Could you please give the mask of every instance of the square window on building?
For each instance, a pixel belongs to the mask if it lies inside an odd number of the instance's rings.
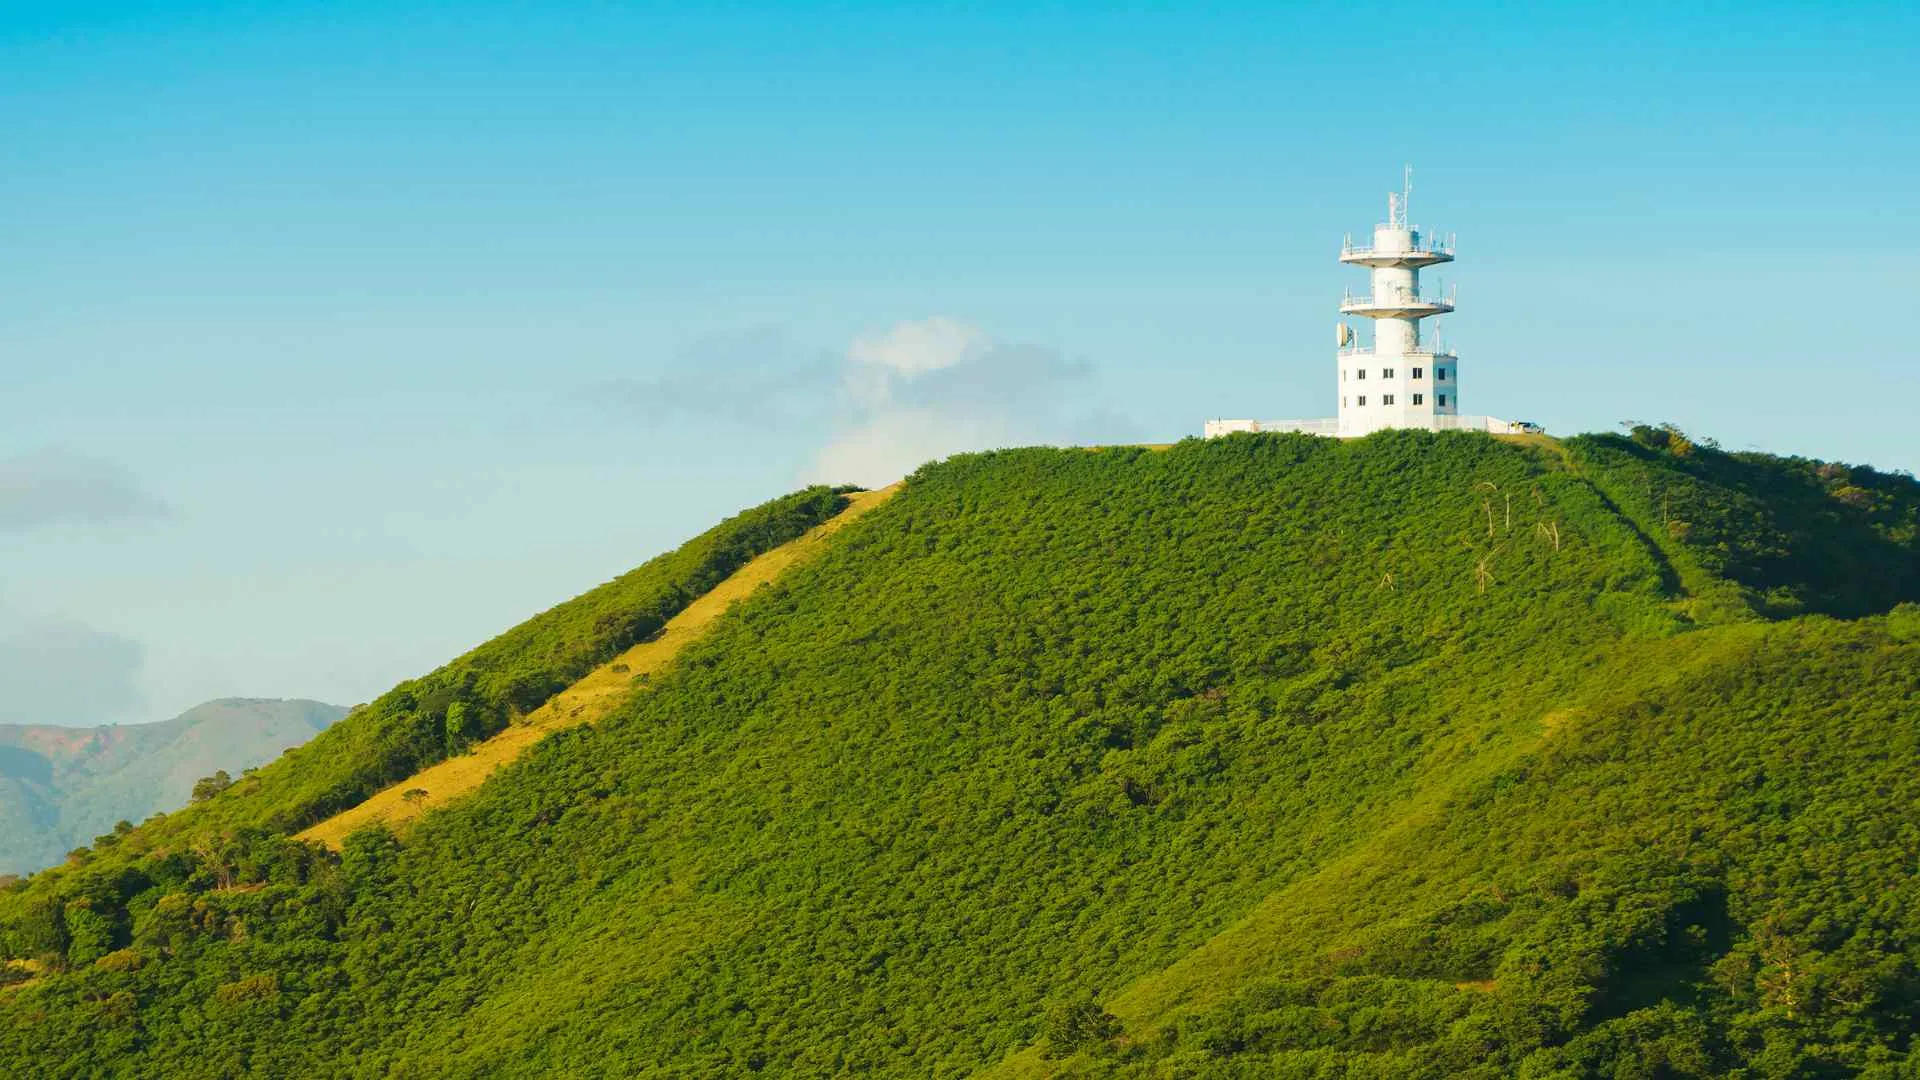
[[[1394,369],[1391,368],[1387,368],[1382,370],[1382,378],[1386,379],[1390,379],[1394,377]]]
[[[1363,380],[1366,378],[1366,373],[1365,369],[1357,369],[1355,378]]]
[[[1348,399],[1344,395],[1341,399],[1341,408],[1348,408]]]
[[[1436,381],[1446,381],[1449,377],[1449,370],[1444,368],[1436,369]]]
[[[1445,407],[1447,404],[1447,395],[1443,394],[1438,394],[1436,397],[1436,402],[1438,407]]]
[[[1340,373],[1341,381],[1343,382],[1347,381],[1348,374],[1347,370],[1343,368]]]
[[[1423,368],[1416,367],[1411,370],[1411,377],[1416,380],[1423,378]]]
[[[1419,393],[1412,394],[1412,405],[1419,406],[1423,404],[1423,395]]]
[[[1382,395],[1382,404],[1386,406],[1390,406],[1394,404],[1394,395]]]
[[[1366,397],[1362,395],[1356,398],[1357,406],[1363,408],[1366,404]]]

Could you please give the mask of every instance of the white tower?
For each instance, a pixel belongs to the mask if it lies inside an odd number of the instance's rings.
[[[1422,319],[1453,311],[1453,299],[1420,295],[1419,269],[1454,260],[1452,240],[1437,242],[1407,221],[1412,172],[1409,167],[1403,192],[1389,195],[1388,221],[1375,226],[1371,246],[1355,246],[1348,235],[1339,261],[1371,268],[1371,291],[1365,296],[1346,295],[1340,306],[1341,314],[1373,320],[1372,346],[1356,346],[1351,324],[1343,321],[1339,328],[1338,434],[1351,438],[1385,428],[1412,427],[1431,429],[1451,424],[1438,418],[1458,416],[1457,364],[1455,355],[1433,343],[1423,343],[1420,328]]]

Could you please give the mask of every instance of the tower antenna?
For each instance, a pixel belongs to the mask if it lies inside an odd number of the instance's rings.
[[[1412,186],[1412,167],[1410,163],[1404,166],[1404,178],[1402,200],[1402,213],[1410,215],[1410,201]]]

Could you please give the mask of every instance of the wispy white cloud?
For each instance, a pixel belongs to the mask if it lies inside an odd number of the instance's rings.
[[[5,688],[4,701],[0,701],[0,723],[86,725],[147,719],[138,713],[145,700],[137,684],[146,653],[138,641],[71,621],[47,620],[14,624],[0,629],[0,686]]]
[[[1127,425],[1090,406],[1091,366],[1043,346],[999,342],[977,327],[946,316],[902,323],[857,337],[847,350],[843,368],[840,421],[805,473],[808,480],[832,483],[853,482],[871,486],[893,481],[924,462],[962,452],[1011,446],[1125,439]]]
[[[612,407],[657,424],[685,421],[734,423],[764,429],[789,426],[822,416],[832,401],[839,366],[831,354],[802,346],[777,328],[756,327],[738,331],[714,334],[692,341],[650,371],[589,384],[579,391],[584,400]]]
[[[167,505],[144,489],[130,470],[115,462],[60,450],[45,450],[32,454],[0,459],[0,531],[17,531],[60,524],[97,524],[165,514]]]
[[[581,388],[581,398],[661,426],[685,423],[742,429],[766,445],[804,460],[799,476],[807,482],[885,484],[926,462],[966,451],[1021,445],[1127,441],[1136,437],[1131,424],[1090,402],[1095,383],[1092,365],[1045,346],[997,340],[983,329],[958,318],[935,316],[900,322],[857,335],[836,355],[799,344],[778,329],[760,328],[707,336],[693,342],[650,371]]]
[[[971,354],[991,344],[986,335],[979,329],[944,316],[936,316],[924,320],[901,322],[884,331],[864,334],[856,338],[848,349],[847,358],[856,368],[873,368],[909,376],[952,367],[962,362]]]

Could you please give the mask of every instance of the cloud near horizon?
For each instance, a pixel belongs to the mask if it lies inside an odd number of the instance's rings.
[[[809,459],[799,473],[804,482],[882,484],[894,481],[927,461],[962,452],[1021,445],[1130,441],[1137,436],[1131,423],[1087,403],[1095,381],[1092,365],[1045,346],[997,341],[981,328],[949,316],[904,321],[856,336],[839,356],[800,344],[777,328],[762,327],[705,336],[682,348],[651,372],[593,383],[578,390],[578,398],[660,426],[687,423],[741,429],[754,437],[773,440]]]
[[[116,462],[54,449],[0,459],[0,531],[21,531],[56,525],[95,525],[165,515],[168,509],[165,503],[145,490],[131,471]]]
[[[688,342],[651,373],[598,381],[580,389],[582,399],[631,413],[649,422],[664,424],[678,421],[721,422],[758,428],[788,427],[824,413],[831,399],[838,368],[831,353],[808,349],[775,327],[755,327],[710,335]]]
[[[0,686],[6,689],[5,703],[0,703],[0,723],[87,726],[151,719],[139,714],[146,702],[138,684],[146,650],[134,639],[71,621],[47,620],[0,627]]]
[[[1084,402],[1092,382],[1092,366],[1043,346],[997,342],[977,327],[942,315],[922,320],[901,322],[883,331],[860,335],[846,351],[841,388],[841,420],[804,475],[809,481],[876,486],[894,481],[927,461],[958,453],[1022,445],[1075,443],[1090,439],[1124,437],[1129,426],[1110,414],[1089,410]]]

